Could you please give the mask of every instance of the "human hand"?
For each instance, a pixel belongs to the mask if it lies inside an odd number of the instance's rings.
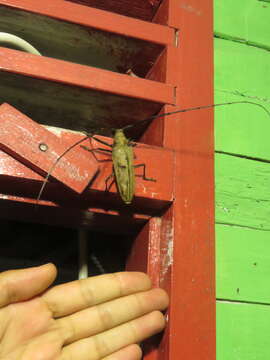
[[[151,284],[149,279],[145,274],[137,272],[123,272],[92,277],[48,288],[53,282],[56,276],[56,269],[54,265],[48,264],[40,267],[18,270],[7,271],[0,274],[0,360],[135,360],[141,359],[141,349],[137,344],[154,334],[160,332],[165,326],[164,317],[160,311],[165,309],[168,305],[168,296],[162,289],[151,289]]]

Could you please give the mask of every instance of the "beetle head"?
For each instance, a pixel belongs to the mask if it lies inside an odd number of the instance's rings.
[[[115,130],[114,139],[114,143],[118,145],[124,145],[128,144],[128,140],[125,135],[123,129],[117,129]]]

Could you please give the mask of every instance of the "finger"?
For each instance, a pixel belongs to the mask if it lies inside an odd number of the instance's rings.
[[[142,351],[139,345],[135,344],[132,344],[110,355],[103,358],[102,360],[140,360],[142,357]]]
[[[57,271],[55,266],[52,264],[46,264],[46,265],[24,269],[16,270],[11,270],[0,273],[0,307],[2,307],[15,302],[27,300],[41,293],[47,289],[52,283],[55,279]]]
[[[64,337],[64,344],[67,345],[78,340],[92,336],[105,331],[119,325],[140,317],[155,310],[163,310],[167,308],[168,304],[168,297],[165,291],[161,289],[153,289],[148,291],[134,294],[116,299],[81,311],[69,316],[57,320],[55,324],[61,331]]]
[[[155,334],[163,330],[165,323],[165,319],[161,312],[157,311],[150,313],[139,318],[106,331],[105,332],[73,343],[63,348],[60,360],[68,359],[85,360],[99,360],[114,353],[127,346],[138,343]]]
[[[42,297],[53,314],[54,317],[62,317],[84,309],[91,306],[95,305],[120,297],[134,293],[147,290],[151,288],[151,282],[149,278],[146,274],[138,272],[120,272],[118,273],[101,275],[60,285],[48,290]]]

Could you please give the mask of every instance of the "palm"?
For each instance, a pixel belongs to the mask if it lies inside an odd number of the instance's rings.
[[[166,308],[168,301],[167,295],[160,289],[151,289],[151,285],[147,276],[141,273],[121,273],[104,275],[53,287],[48,290],[49,285],[53,282],[56,272],[52,264],[40,268],[19,270],[0,274],[0,360],[63,360],[67,358],[82,360],[141,359],[141,351],[137,344],[146,338],[162,330],[164,326],[164,319],[160,311]]]
[[[55,319],[53,319],[51,312],[40,296],[39,296],[31,300],[18,303],[12,304],[7,307],[0,310],[0,318],[1,324],[5,324],[6,326],[0,329],[1,349],[1,357],[11,356],[11,359],[20,359],[26,349],[32,353],[33,348],[38,345],[32,339],[39,339],[37,340],[40,350],[44,346],[47,352],[47,359],[56,359],[59,355],[63,344],[63,340],[58,332],[53,330],[57,328]]]

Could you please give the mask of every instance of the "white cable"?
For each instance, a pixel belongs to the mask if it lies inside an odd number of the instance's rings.
[[[97,268],[99,270],[100,274],[105,274],[106,272],[106,271],[99,260],[96,256],[96,255],[92,253],[90,256],[91,259]]]
[[[87,233],[88,233],[86,229],[80,228],[78,231],[78,235],[79,253],[79,271],[78,278],[80,279],[84,279],[88,277],[88,254],[87,237]]]
[[[0,32],[0,46],[4,46],[7,45],[16,47],[21,50],[37,55],[41,55],[41,53],[29,43],[21,38],[12,34],[7,33],[3,32]]]

